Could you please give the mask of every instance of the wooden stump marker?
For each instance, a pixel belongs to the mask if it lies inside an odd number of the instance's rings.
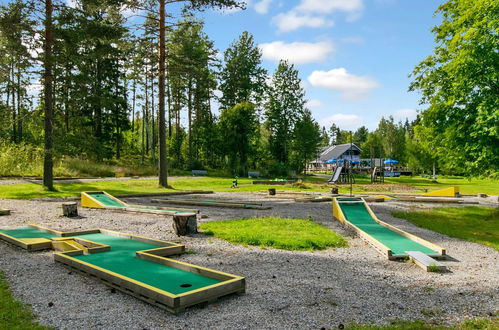
[[[173,216],[173,228],[178,236],[184,236],[197,233],[197,218],[195,213],[178,213]]]
[[[63,211],[63,215],[67,217],[74,217],[78,216],[77,202],[69,202],[67,203],[63,203],[62,206]]]
[[[6,209],[4,209],[0,208],[0,215],[10,215],[10,210]]]

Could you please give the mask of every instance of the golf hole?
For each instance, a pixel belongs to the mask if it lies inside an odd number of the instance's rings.
[[[184,284],[181,284],[180,287],[187,288],[192,286],[192,284],[186,284],[188,283]]]

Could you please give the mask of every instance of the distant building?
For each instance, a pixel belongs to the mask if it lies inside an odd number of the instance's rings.
[[[331,168],[335,165],[344,163],[344,160],[360,161],[361,149],[354,144],[347,143],[349,144],[343,144],[330,146],[321,148],[318,155],[317,159],[309,163],[309,170],[326,170]]]

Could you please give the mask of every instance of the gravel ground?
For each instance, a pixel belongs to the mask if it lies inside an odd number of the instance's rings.
[[[15,297],[31,306],[42,324],[62,329],[221,329],[306,329],[333,328],[350,322],[383,324],[396,319],[408,320],[423,319],[430,322],[452,324],[469,318],[486,317],[496,313],[499,305],[499,252],[491,248],[463,241],[414,226],[404,220],[392,217],[389,212],[395,208],[406,208],[402,203],[382,203],[373,205],[373,209],[381,219],[442,246],[446,248],[451,259],[444,261],[450,271],[446,273],[427,273],[413,264],[386,260],[361,240],[353,236],[332,220],[330,203],[296,203],[255,194],[218,193],[205,198],[259,200],[272,206],[272,210],[254,210],[200,207],[201,213],[209,216],[205,221],[267,215],[305,218],[309,217],[348,237],[350,247],[313,252],[294,252],[233,245],[215,238],[199,235],[178,239],[173,233],[171,219],[155,215],[125,213],[79,208],[80,218],[70,219],[61,216],[60,201],[0,200],[0,207],[11,209],[13,215],[0,217],[0,228],[15,228],[26,223],[35,223],[61,230],[107,228],[155,238],[180,242],[196,253],[180,256],[181,260],[222,271],[245,276],[247,283],[247,293],[241,296],[233,295],[219,300],[204,307],[194,307],[176,316],[122,293],[113,290],[89,278],[71,272],[62,265],[54,263],[51,251],[30,253],[0,242],[0,269],[4,271]],[[147,202],[146,198],[129,198],[128,202]],[[203,198],[199,195],[190,198]]]

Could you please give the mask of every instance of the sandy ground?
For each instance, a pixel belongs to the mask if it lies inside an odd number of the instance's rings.
[[[201,213],[208,216],[204,221],[268,215],[302,218],[310,218],[348,237],[349,247],[315,252],[294,252],[233,245],[221,240],[199,234],[192,237],[177,238],[173,232],[171,218],[156,215],[127,213],[79,208],[80,217],[72,219],[62,217],[61,201],[51,200],[26,201],[22,200],[0,200],[0,207],[12,209],[12,215],[0,217],[0,228],[15,228],[27,223],[34,223],[62,230],[86,229],[100,227],[161,239],[180,242],[195,253],[177,257],[183,261],[246,277],[247,293],[241,296],[234,295],[221,299],[204,307],[194,307],[176,316],[109,288],[91,279],[72,272],[64,266],[54,263],[51,251],[30,253],[0,242],[0,268],[5,274],[15,297],[31,306],[42,324],[62,329],[221,329],[306,329],[333,328],[350,322],[383,324],[395,320],[409,320],[422,319],[429,322],[451,324],[467,319],[494,315],[499,305],[499,252],[491,248],[453,238],[414,226],[405,220],[394,218],[389,213],[395,208],[407,208],[403,203],[383,203],[371,205],[379,218],[446,248],[450,257],[445,263],[450,271],[446,273],[427,273],[413,264],[385,260],[362,240],[353,236],[332,219],[330,203],[297,203],[256,194],[217,193],[213,195],[188,197],[204,199],[231,199],[257,201],[272,206],[272,210],[254,210],[201,207]],[[130,203],[147,203],[148,198],[129,198]]]

